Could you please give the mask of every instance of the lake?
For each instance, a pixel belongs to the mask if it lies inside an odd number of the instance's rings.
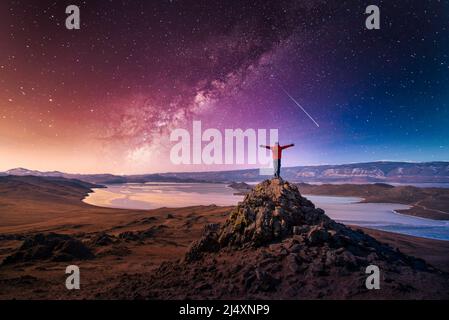
[[[214,204],[220,206],[236,205],[238,201],[242,200],[243,196],[234,195],[235,191],[224,184],[202,183],[150,183],[138,184],[128,183],[130,184],[109,185],[105,188],[94,189],[83,201],[92,205],[107,207],[133,209],[153,209],[163,207],[182,207],[198,205],[207,205]],[[321,208],[325,210],[327,215],[339,222],[409,235],[435,239],[449,240],[449,221],[439,221],[409,216],[396,213],[395,210],[405,209],[409,207],[401,204],[358,203],[362,198],[350,197],[318,196],[304,195]]]

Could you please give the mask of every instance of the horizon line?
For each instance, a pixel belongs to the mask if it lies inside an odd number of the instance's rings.
[[[130,174],[124,173],[112,173],[108,172],[94,173],[77,173],[55,170],[47,170],[31,169],[23,167],[13,167],[15,168],[8,169],[4,171],[0,171],[0,173],[7,173],[8,171],[20,169],[31,171],[36,171],[42,173],[47,173],[56,172],[64,174],[79,175],[109,175],[124,176],[147,175],[151,175],[191,173],[200,173],[221,172],[240,171],[255,170],[259,170],[261,167],[251,168],[234,169],[218,170],[186,171],[172,171],[158,172],[134,173]],[[419,164],[441,162],[449,164],[449,160],[418,161],[406,160],[373,160],[375,161],[359,162],[351,162],[335,164],[328,164],[330,163],[322,164],[298,165],[284,167],[284,169],[303,167],[308,167],[331,166],[340,166],[358,164],[381,163],[399,163],[397,162],[412,164]]]

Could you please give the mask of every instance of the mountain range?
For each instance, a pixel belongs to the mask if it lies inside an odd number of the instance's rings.
[[[380,161],[376,162],[333,165],[299,166],[282,168],[282,176],[286,179],[293,182],[349,183],[372,183],[376,182],[401,183],[449,183],[449,162],[423,162],[419,163]],[[190,172],[174,172],[154,174],[126,175],[100,174],[74,174],[57,171],[50,171],[44,172],[22,168],[16,168],[0,173],[0,175],[12,175],[25,176],[23,175],[60,177],[83,180],[87,182],[104,184],[125,183],[164,182],[222,182],[241,181],[254,182],[263,180],[268,177],[260,175],[258,169],[231,170],[225,171]]]

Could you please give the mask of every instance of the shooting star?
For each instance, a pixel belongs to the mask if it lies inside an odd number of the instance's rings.
[[[280,86],[280,87],[287,96],[303,111],[318,128],[319,126],[319,125],[307,111],[291,96],[285,89]]]

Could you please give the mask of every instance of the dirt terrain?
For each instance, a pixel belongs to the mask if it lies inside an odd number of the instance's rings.
[[[57,178],[29,177],[0,177],[0,271],[0,299],[59,299],[131,298],[152,298],[148,296],[132,296],[130,292],[139,292],[139,282],[150,277],[164,260],[175,262],[183,258],[192,242],[200,238],[205,225],[224,222],[234,207],[200,206],[184,208],[162,208],[154,210],[126,210],[95,207],[81,201],[94,185],[79,181]],[[390,244],[407,254],[422,258],[438,269],[449,271],[448,242],[423,239],[364,229],[377,239]],[[79,265],[81,272],[81,290],[68,291],[65,287],[65,268],[71,264]],[[238,258],[244,251],[234,253]]]

